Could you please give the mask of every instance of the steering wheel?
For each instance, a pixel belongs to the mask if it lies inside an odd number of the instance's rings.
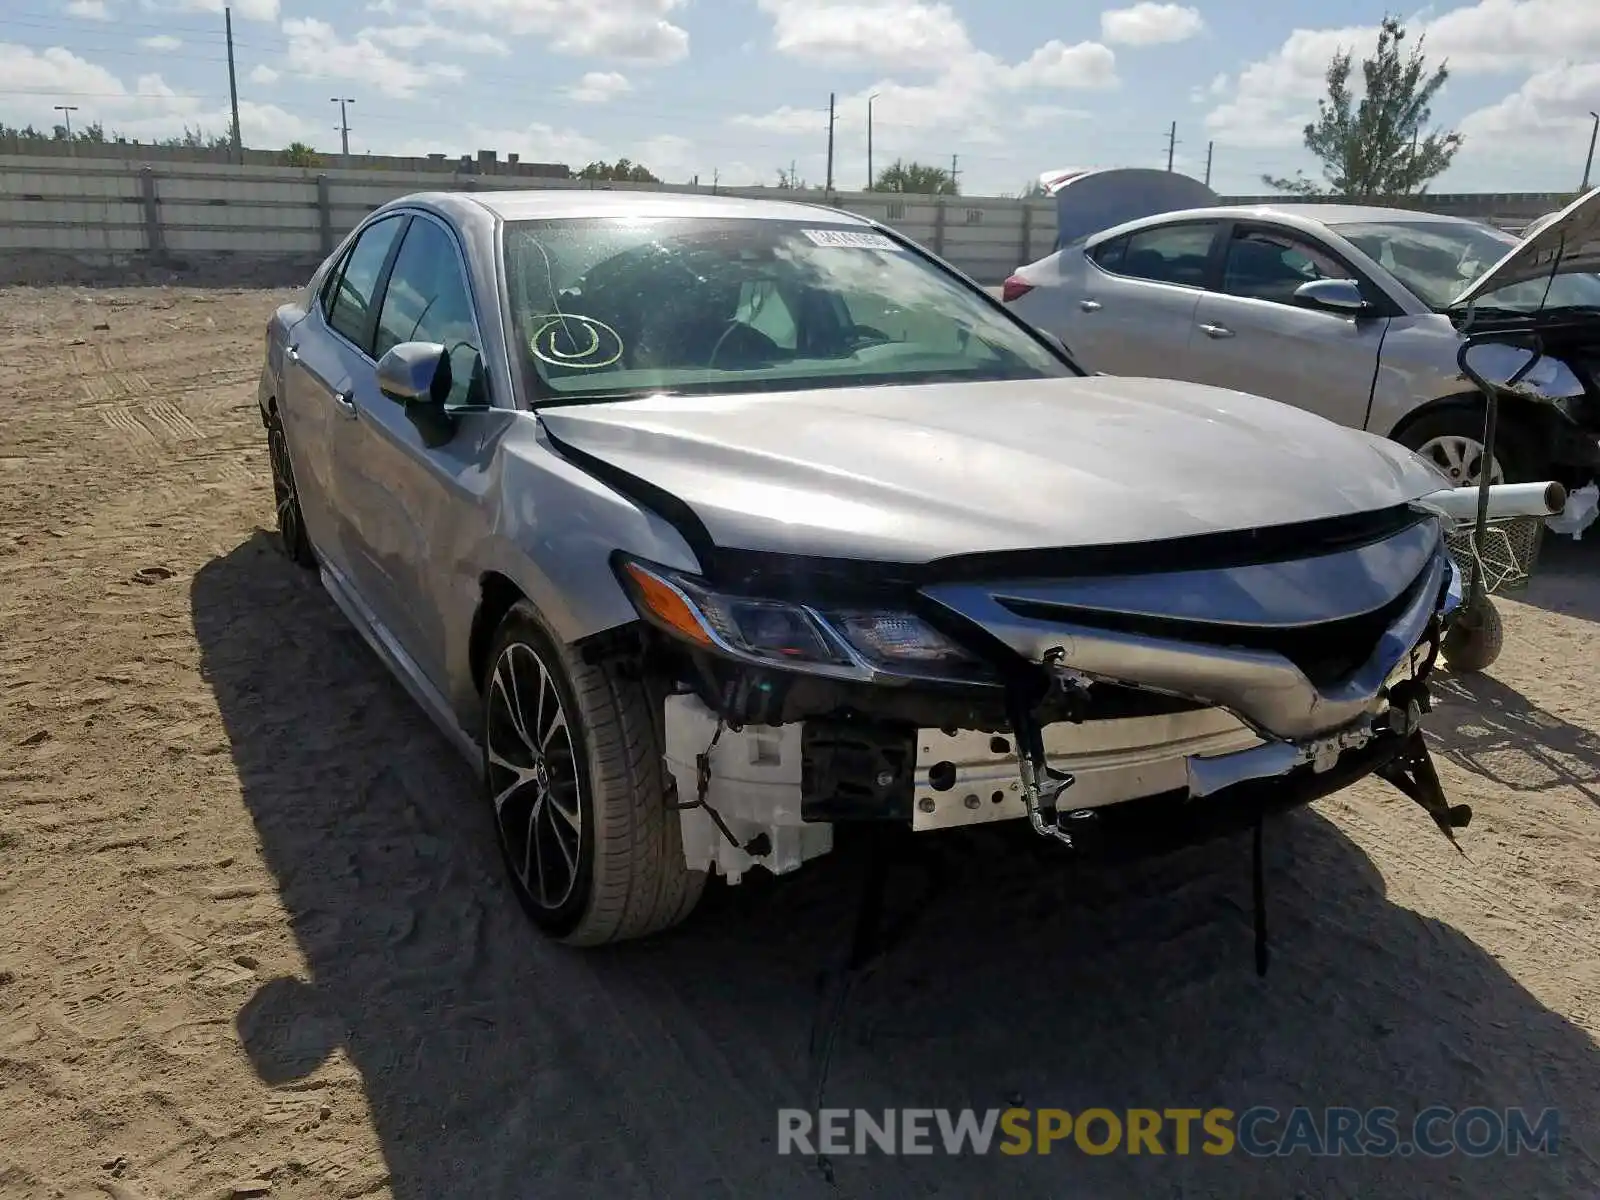
[[[713,346],[706,364],[708,369],[714,368],[719,354],[730,337],[739,330],[758,339],[765,346],[760,346],[756,343],[750,343],[754,347],[759,348],[762,360],[769,361],[777,357],[780,348],[776,342],[767,335],[743,322],[735,318],[729,320],[725,328]]]
[[[851,327],[851,333],[857,338],[857,348],[870,345],[891,343],[895,340],[882,330],[872,326],[854,323]]]

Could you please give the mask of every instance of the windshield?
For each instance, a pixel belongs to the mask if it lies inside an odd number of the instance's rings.
[[[1468,221],[1396,221],[1333,225],[1335,230],[1388,270],[1415,295],[1435,310],[1445,310],[1454,298],[1519,243],[1518,238],[1492,227]],[[1515,284],[1486,293],[1476,301],[1479,307],[1529,312],[1542,308],[1600,307],[1600,277],[1590,274],[1561,274],[1548,281],[1543,279]]]
[[[813,224],[761,219],[634,218],[564,219],[507,224],[504,247],[514,330],[524,365],[537,381],[537,401],[554,402],[666,391],[697,393],[935,382],[1040,379],[1079,374],[1051,350],[966,285],[884,235],[857,225],[830,224],[824,216]]]

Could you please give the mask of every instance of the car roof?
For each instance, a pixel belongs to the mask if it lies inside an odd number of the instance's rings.
[[[653,216],[826,222],[870,227],[872,222],[848,211],[825,205],[741,197],[669,192],[549,188],[543,189],[434,191],[414,194],[394,202],[440,206],[460,212],[464,201],[505,221],[627,216]]]
[[[1341,225],[1370,222],[1399,221],[1446,224],[1473,223],[1469,218],[1418,210],[1366,205],[1286,202],[1216,206],[1171,211],[1142,218],[1098,232],[1089,241],[1103,240],[1108,233],[1173,222],[1203,219],[1224,219],[1233,220],[1272,219],[1295,225],[1322,225],[1336,227]]]

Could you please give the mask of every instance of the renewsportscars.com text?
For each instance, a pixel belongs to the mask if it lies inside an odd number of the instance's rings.
[[[779,1110],[778,1153],[837,1156],[853,1154],[1048,1154],[1055,1150],[1092,1155],[1127,1154],[1267,1157],[1292,1155],[1365,1157],[1530,1154],[1556,1155],[1559,1145],[1559,1112],[1548,1108],[1535,1114],[1520,1108],[1471,1107],[1458,1110],[1443,1105],[1426,1108],[1407,1120],[1393,1108],[1297,1107],[1284,1112],[1264,1105],[1247,1108],[1086,1109],[1076,1113],[1063,1109],[864,1109]]]

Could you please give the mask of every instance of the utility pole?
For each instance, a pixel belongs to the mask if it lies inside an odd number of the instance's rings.
[[[959,194],[957,186],[958,173],[958,154],[952,154],[950,172],[951,194],[954,195]]]
[[[75,155],[75,144],[72,139],[71,120],[71,112],[79,110],[77,105],[54,105],[54,110],[63,112],[64,118],[66,138],[70,155]]]
[[[867,99],[867,191],[874,190],[875,182],[875,176],[873,170],[873,102],[879,94],[873,93]]]
[[[242,145],[239,118],[239,109],[234,50],[231,22],[231,7],[225,6],[224,10],[232,120],[232,134],[231,139],[232,157],[236,163],[242,164]]]
[[[833,191],[834,135],[836,117],[835,112],[835,94],[830,92],[827,159],[825,194],[831,195]]]
[[[1580,192],[1585,192],[1589,189],[1591,171],[1593,163],[1596,145],[1596,135],[1600,133],[1600,113],[1591,111],[1590,115],[1593,120],[1587,158],[1582,182],[1580,186]]]
[[[1212,166],[1214,145],[1214,141],[1208,142],[1206,165],[1205,169],[1204,184],[1208,187],[1210,182]]]
[[[340,105],[341,123],[337,130],[341,133],[342,145],[342,166],[349,167],[349,127],[346,110],[346,105],[356,102],[353,98],[345,98],[336,97],[330,98],[330,102]]]
[[[1171,124],[1169,132],[1169,140],[1167,160],[1167,172],[1173,171],[1176,140],[1176,121],[1174,120]]]

